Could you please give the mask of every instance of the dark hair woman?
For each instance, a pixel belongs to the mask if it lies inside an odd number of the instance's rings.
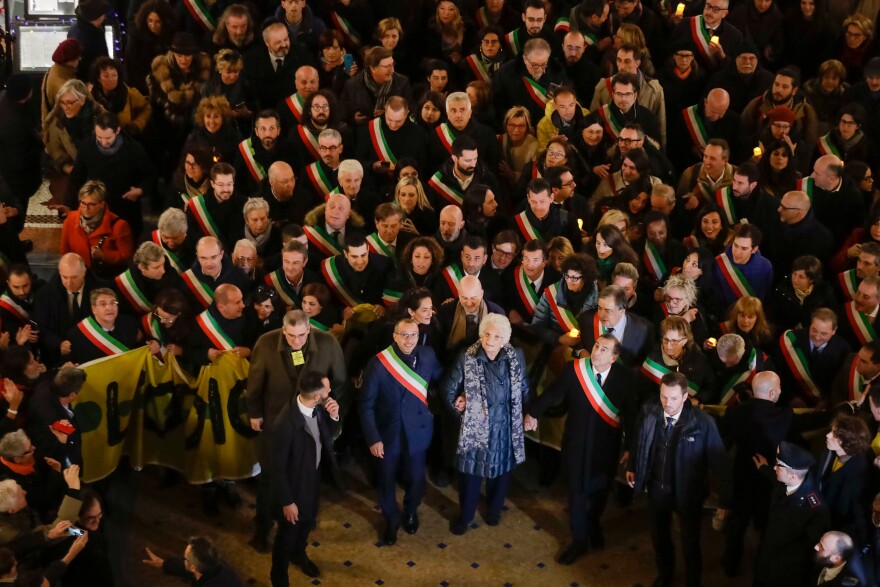
[[[172,10],[170,3],[165,0],[147,0],[138,9],[134,19],[134,26],[129,29],[124,62],[126,73],[126,80],[144,96],[148,95],[147,78],[151,71],[151,64],[154,58],[165,53],[169,50],[176,28],[176,19]]]
[[[760,173],[759,185],[767,194],[780,198],[786,193],[795,189],[797,180],[802,176],[798,170],[798,162],[789,144],[779,140],[775,140],[768,143],[758,166]]]

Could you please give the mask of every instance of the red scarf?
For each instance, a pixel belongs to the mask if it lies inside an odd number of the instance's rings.
[[[34,463],[27,465],[19,464],[8,460],[0,456],[0,461],[13,472],[19,475],[25,476],[33,474],[35,471],[35,467]]]

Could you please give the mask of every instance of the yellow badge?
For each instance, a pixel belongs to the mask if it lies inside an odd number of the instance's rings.
[[[303,365],[305,362],[303,353],[300,349],[300,351],[295,351],[291,353],[292,360],[294,365],[297,366]]]

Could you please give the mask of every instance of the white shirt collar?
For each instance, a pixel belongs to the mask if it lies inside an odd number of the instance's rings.
[[[309,418],[313,417],[314,408],[307,407],[302,403],[299,394],[297,397],[297,405],[301,414],[305,417]]]

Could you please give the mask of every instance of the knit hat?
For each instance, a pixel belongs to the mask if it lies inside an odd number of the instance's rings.
[[[791,109],[785,106],[779,106],[767,111],[767,117],[771,123],[776,122],[784,122],[792,124],[796,121],[796,115]]]
[[[82,56],[82,48],[76,39],[66,39],[60,43],[52,55],[52,60],[54,63],[61,64],[69,62],[79,58]]]
[[[106,0],[81,0],[74,13],[79,17],[89,21],[95,20],[108,13],[111,7]]]
[[[19,73],[11,75],[7,80],[6,85],[6,94],[9,99],[16,102],[25,99],[33,89],[30,79],[26,74]]]
[[[192,34],[187,32],[178,32],[174,35],[171,47],[172,52],[182,55],[193,55],[198,52],[198,46]]]
[[[761,54],[760,53],[756,44],[750,39],[744,39],[739,44],[734,52],[734,57],[738,57],[743,54],[752,54],[757,56]]]
[[[864,65],[863,70],[863,75],[867,77],[867,76],[876,77],[880,77],[880,57],[873,57]]]

